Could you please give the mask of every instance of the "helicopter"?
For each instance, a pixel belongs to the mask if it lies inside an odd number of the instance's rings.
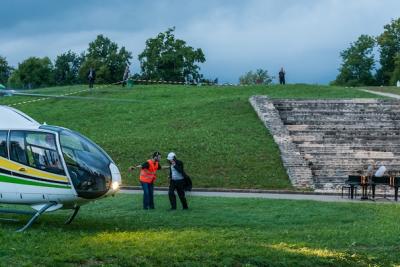
[[[73,209],[72,213],[65,223],[69,224],[73,221],[81,206],[94,200],[117,194],[122,181],[120,171],[112,159],[104,150],[89,139],[77,132],[61,127],[41,124],[19,110],[6,106],[0,106],[0,204],[18,204],[29,205],[34,211],[11,210],[1,209],[0,213],[27,214],[32,215],[31,219],[17,232],[22,232],[28,228],[44,213],[64,209]],[[12,94],[9,90],[1,90],[0,92]]]

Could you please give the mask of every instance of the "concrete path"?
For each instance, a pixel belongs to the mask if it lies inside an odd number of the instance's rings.
[[[400,99],[400,95],[396,94],[388,93],[380,92],[369,90],[363,89],[359,89],[359,90],[369,93],[377,95],[384,96],[396,99]]]
[[[256,198],[273,199],[296,200],[308,200],[324,202],[341,202],[364,203],[400,203],[398,202],[390,201],[386,199],[378,198],[374,201],[361,201],[359,195],[357,199],[348,199],[347,197],[341,198],[341,196],[332,195],[310,194],[301,194],[269,193],[250,193],[228,192],[187,192],[187,197],[194,196],[217,197],[245,198]],[[142,194],[142,190],[127,190],[125,189],[120,191],[121,193],[128,194]],[[155,193],[157,195],[167,195],[169,192],[162,190],[163,191],[156,190]]]

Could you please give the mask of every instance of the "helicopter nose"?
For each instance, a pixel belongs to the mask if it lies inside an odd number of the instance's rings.
[[[117,166],[113,163],[110,164],[110,169],[112,177],[112,180],[111,189],[113,192],[114,193],[119,190],[120,186],[122,181],[120,172]]]

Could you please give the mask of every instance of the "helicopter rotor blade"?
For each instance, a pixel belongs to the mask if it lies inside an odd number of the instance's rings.
[[[87,96],[89,97],[83,96],[75,96],[55,95],[39,94],[23,93],[19,93],[13,92],[13,94],[11,95],[18,96],[38,97],[46,98],[63,99],[86,100],[101,101],[123,102],[143,102],[143,101],[131,99],[127,99],[109,98],[105,98],[93,97]]]

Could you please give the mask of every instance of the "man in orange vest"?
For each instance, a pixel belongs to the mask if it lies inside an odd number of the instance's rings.
[[[156,175],[156,171],[162,168],[159,162],[161,158],[160,152],[154,152],[152,158],[148,160],[144,163],[142,165],[129,167],[130,171],[136,168],[141,168],[140,175],[140,182],[142,186],[143,192],[143,208],[146,210],[150,209],[154,209],[154,183],[157,177]]]

